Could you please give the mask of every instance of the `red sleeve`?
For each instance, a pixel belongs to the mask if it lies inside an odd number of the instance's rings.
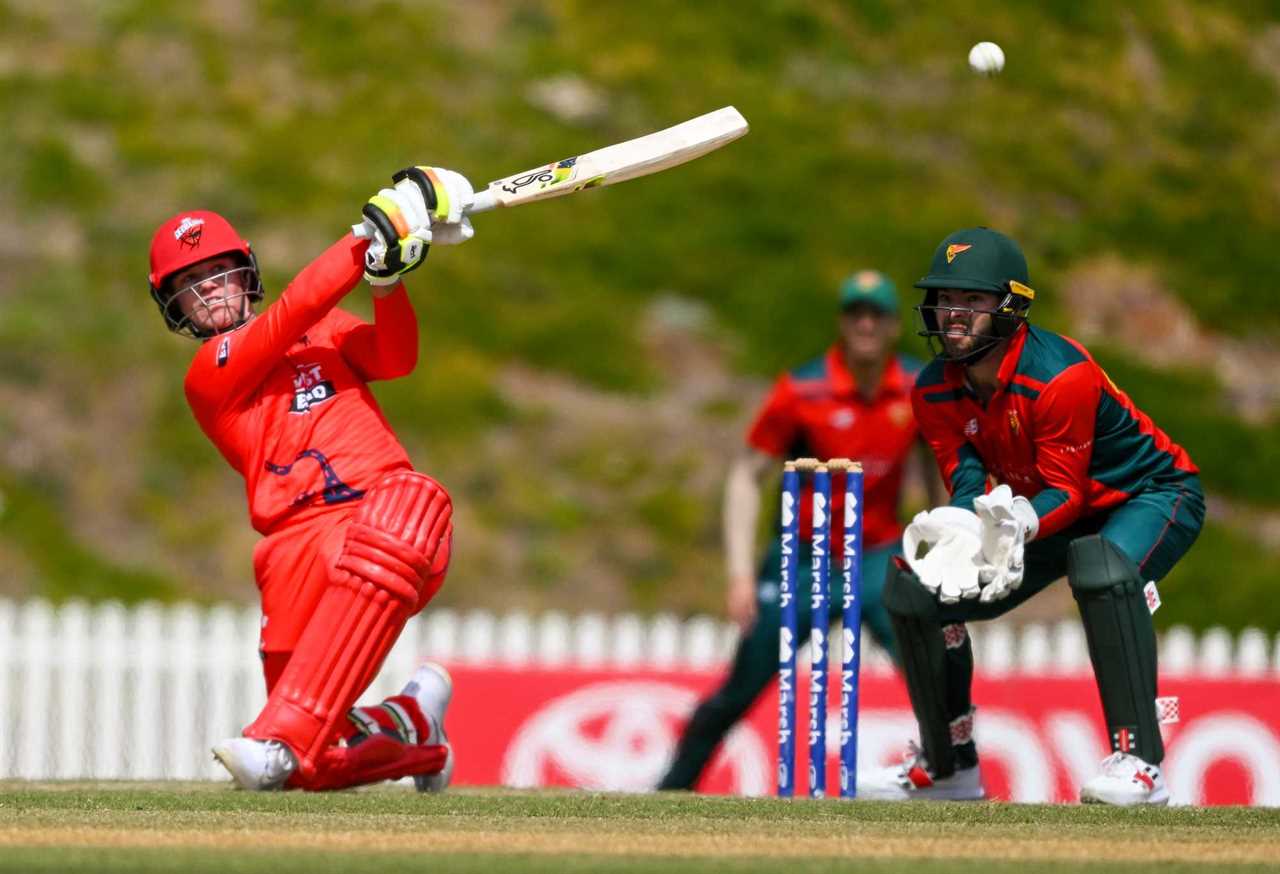
[[[217,347],[217,353],[200,353],[216,355],[216,365],[198,368],[205,378],[193,382],[190,378],[186,387],[189,399],[207,409],[231,404],[253,392],[292,345],[337,304],[363,277],[363,253],[368,244],[349,234],[333,245],[301,271],[283,292],[280,298],[240,330],[214,337],[204,347]]]
[[[947,414],[948,403],[927,401],[924,392],[917,388],[911,394],[913,411],[922,437],[935,456],[940,473],[951,497],[950,505],[973,510],[973,499],[984,493],[986,489],[987,473],[986,468],[976,450]]]
[[[1076,521],[1085,509],[1089,480],[1088,472],[1094,443],[1096,416],[1101,389],[1096,369],[1085,361],[1064,370],[1049,383],[1034,403],[1034,433],[1037,470],[1047,487],[1030,500],[1040,518],[1039,539],[1054,534]]]
[[[374,298],[374,322],[370,324],[351,316],[334,339],[341,356],[364,381],[393,379],[409,374],[417,364],[419,343],[418,327],[415,313],[403,284],[397,284],[394,290],[386,296]]]
[[[746,440],[748,446],[775,457],[782,457],[793,446],[800,427],[796,414],[795,395],[788,375],[784,374],[777,379],[748,430]]]

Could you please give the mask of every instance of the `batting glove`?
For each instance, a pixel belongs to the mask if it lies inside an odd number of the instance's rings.
[[[422,209],[397,189],[382,189],[365,204],[362,210],[364,221],[357,232],[370,240],[364,256],[365,266],[364,279],[374,286],[391,285],[400,281],[403,276],[420,266],[425,259],[433,237],[428,217]]]
[[[455,245],[469,240],[475,233],[464,211],[474,202],[474,191],[469,181],[459,173],[448,169],[426,166],[413,166],[401,170],[392,175],[395,187],[413,207],[417,215],[424,216],[431,227],[434,243],[438,245]]]

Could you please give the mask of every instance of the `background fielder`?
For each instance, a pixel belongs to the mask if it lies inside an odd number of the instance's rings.
[[[922,461],[927,453],[919,438],[908,393],[921,364],[893,351],[900,332],[899,303],[893,283],[879,271],[863,270],[848,277],[840,287],[839,340],[820,357],[778,377],[747,435],[747,449],[731,464],[724,495],[724,540],[728,581],[727,609],[743,633],[725,683],[695,709],[679,740],[674,760],[658,787],[662,789],[692,789],[717,746],[776,676],[780,625],[778,590],[781,558],[778,537],[773,537],[757,573],[752,570],[762,482],[782,459],[809,456],[823,458],[846,457],[862,462],[865,473],[862,617],[878,643],[893,656],[897,651],[888,617],[881,604],[880,591],[890,556],[899,552],[899,516],[905,465],[913,450]],[[811,481],[802,496],[798,566],[804,569],[810,563]],[[808,638],[811,619],[809,598],[799,597],[799,639]],[[931,497],[941,501],[943,491],[926,460],[921,464]],[[837,488],[832,495],[832,518],[842,518],[844,493]],[[833,591],[839,591],[840,561],[838,552],[831,559]],[[842,601],[832,597],[830,619],[839,617]]]

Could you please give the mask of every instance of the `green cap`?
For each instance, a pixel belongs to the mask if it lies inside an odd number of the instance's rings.
[[[897,314],[899,310],[899,303],[895,285],[888,277],[879,271],[867,269],[851,274],[840,285],[840,309],[845,310],[861,304],[869,305],[885,314]]]
[[[915,283],[915,287],[926,289],[950,288],[981,291],[1001,294],[1012,291],[1028,299],[1034,299],[1034,292],[1030,287],[1026,260],[1018,244],[1003,234],[985,227],[975,227],[954,232],[942,241],[935,252],[929,274]]]

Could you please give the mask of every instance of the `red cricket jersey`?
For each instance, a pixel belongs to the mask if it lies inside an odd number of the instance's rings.
[[[987,491],[988,479],[1009,485],[1015,494],[1028,497],[1040,518],[1039,538],[1056,533],[1083,516],[1113,508],[1152,483],[1177,479],[1199,472],[1186,453],[1152,422],[1110,379],[1078,341],[1024,324],[1012,338],[997,374],[1000,387],[984,407],[967,387],[963,366],[936,359],[921,373],[911,398],[923,435],[933,450],[955,506],[973,510],[972,499]]]
[[[871,401],[864,400],[837,344],[821,357],[779,376],[748,431],[747,445],[778,458],[816,457],[821,459],[846,458],[863,463],[864,490],[863,547],[876,548],[897,540],[903,529],[898,517],[904,463],[918,434],[909,394],[919,365],[903,356],[893,356]],[[801,506],[800,538],[809,537],[812,504],[810,478],[806,477]],[[833,475],[832,518],[840,520],[843,506],[843,476]]]
[[[366,383],[409,374],[417,362],[418,336],[416,317],[402,285],[374,302],[375,320],[371,325],[335,306],[362,278],[364,242],[347,235],[302,270],[275,303],[238,330],[208,339],[197,352],[184,382],[187,399],[200,427],[245,481],[253,528],[265,534],[329,511],[357,499],[387,472],[411,466],[407,454],[389,427]]]

